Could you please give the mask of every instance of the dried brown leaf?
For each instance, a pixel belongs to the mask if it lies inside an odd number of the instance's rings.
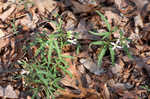
[[[5,35],[4,30],[3,32],[0,28],[0,38],[4,37]]]
[[[135,25],[136,27],[139,26],[142,28],[144,25],[143,26],[143,21],[141,15],[139,13],[138,15],[134,17]]]
[[[0,38],[0,51],[1,49],[2,48],[9,44],[10,40],[8,38],[2,39],[4,38]]]
[[[0,97],[10,98],[14,98],[14,99],[18,98],[18,97],[15,91],[14,91],[12,86],[10,85],[9,84],[6,88],[2,88],[0,85]]]
[[[125,66],[124,62],[120,59],[119,58],[119,63],[117,64],[116,62],[115,66],[111,67],[111,70],[113,74],[115,74],[119,76],[122,71],[123,71],[123,67]]]
[[[53,0],[32,0],[35,4],[42,14],[44,14],[44,13],[47,9],[48,12],[52,12],[56,7],[57,6],[57,2]]]
[[[139,11],[141,12],[143,8],[149,1],[147,0],[132,0],[136,5]]]
[[[90,36],[89,31],[91,28],[91,27],[87,25],[91,23],[87,23],[85,19],[81,19],[78,24],[77,29],[76,27],[75,32],[79,33],[78,38],[78,39],[82,39],[87,40],[87,39],[92,40],[97,40],[100,38],[97,36],[91,35]]]
[[[104,84],[104,92],[106,99],[112,99],[110,97],[110,93],[108,88],[106,84]]]
[[[66,31],[68,31],[72,30],[70,31],[74,30],[77,23],[77,20],[74,14],[70,11],[66,11],[61,14],[61,15],[63,18],[63,22],[65,22],[64,25],[64,27]]]
[[[71,0],[72,5],[73,3],[74,8],[73,9],[75,13],[89,12],[93,11],[94,6],[93,5],[91,6],[92,5],[87,5],[81,4],[75,0]]]
[[[1,14],[0,13],[0,18],[3,22],[4,21],[15,11],[16,7],[16,5],[12,4],[14,5],[10,5],[12,6],[7,10]]]
[[[122,17],[118,14],[111,11],[105,11],[105,14],[103,14],[107,17],[109,24],[112,24],[112,22],[115,22],[113,23],[115,26],[119,26],[118,25],[122,27],[124,27],[126,24],[128,20],[126,17]]]
[[[86,59],[81,58],[83,59],[80,59],[81,64],[84,64],[82,65],[92,73],[96,74],[97,75],[101,75],[99,74],[106,72],[104,70],[97,65],[97,63],[93,62],[92,59],[88,58]]]

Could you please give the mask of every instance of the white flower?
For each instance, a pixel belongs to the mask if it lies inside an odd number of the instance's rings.
[[[72,44],[77,44],[77,39],[72,39],[74,40],[66,40]]]
[[[123,47],[119,46],[120,40],[121,39],[117,39],[116,43],[112,42],[111,43],[113,46],[112,50],[113,48],[113,50],[117,48],[121,49]]]
[[[23,69],[21,72],[22,76],[23,74],[27,74],[28,76],[29,73],[30,72]]]

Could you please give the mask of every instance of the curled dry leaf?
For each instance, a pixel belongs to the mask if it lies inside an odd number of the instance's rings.
[[[116,62],[115,66],[112,66],[111,69],[112,73],[118,75],[118,77],[123,70],[124,65],[125,65],[123,61],[120,59],[118,65]]]
[[[27,27],[29,29],[34,29],[36,26],[37,21],[38,23],[38,16],[34,13],[32,17],[28,12],[27,14],[25,15],[26,16],[21,19],[17,20],[15,24],[18,24],[16,25],[21,24],[23,26]]]
[[[80,75],[79,74],[77,70],[76,69],[75,65],[73,64],[71,59],[69,58],[65,58],[65,60],[68,64],[69,66],[70,67],[66,69],[72,74],[72,77],[68,76],[70,75],[65,75],[65,77],[61,80],[61,84],[62,83],[66,86],[71,86],[69,87],[77,88],[76,83],[76,77]],[[62,55],[66,56],[70,55],[70,53],[65,53]]]
[[[110,90],[111,88],[113,93],[117,93],[117,94],[122,96],[123,95],[124,95],[126,91],[127,93],[130,88],[131,90],[131,86],[133,89],[133,86],[128,84],[124,83],[118,83],[120,82],[115,83],[114,80],[110,80],[108,83],[109,87],[110,85]],[[130,87],[127,86],[129,85]],[[110,97],[109,99],[111,99]]]
[[[0,52],[2,48],[9,44],[10,40],[8,38],[2,39],[4,38],[0,38]]]
[[[104,86],[104,90],[105,98],[108,99],[112,99],[110,98],[110,94],[109,90],[107,86],[107,84],[104,84],[103,88]]]
[[[87,22],[86,21],[85,19],[81,19],[79,22],[77,28],[73,31],[79,33],[78,38],[79,39],[83,39],[88,40],[86,39],[93,40],[99,40],[99,37],[94,35],[91,35],[88,33],[91,28],[91,27],[86,24],[91,24]]]
[[[118,26],[118,25],[123,27],[124,26],[125,26],[128,20],[126,17],[122,17],[118,15],[118,14],[111,11],[105,11],[105,14],[103,14],[107,17],[109,24],[113,24],[112,23],[114,20],[114,25],[117,26]]]
[[[140,14],[138,14],[138,15],[134,17],[135,25],[136,27],[140,26],[141,28],[145,25],[143,25],[143,21]]]
[[[97,75],[99,75],[105,72],[102,68],[100,68],[97,64],[92,61],[93,60],[88,58],[86,59],[82,59],[84,58],[80,59],[80,61],[86,69],[87,69],[92,73],[93,73]]]
[[[121,9],[121,8],[126,6],[126,4],[124,0],[114,0],[115,5],[120,9]]]
[[[77,67],[80,72],[80,73],[84,74],[85,73],[85,69],[83,65],[81,65]]]
[[[132,3],[133,1],[136,5],[139,11],[141,12],[144,6],[148,3],[149,3],[149,0],[132,0]]]
[[[66,88],[65,90],[59,90],[59,91],[63,96],[60,97],[66,97],[68,99],[71,97],[74,98],[72,97],[77,98],[82,98],[86,97],[89,93],[91,93],[90,97],[97,97],[97,98],[94,99],[98,99],[98,94],[94,89],[92,89],[84,88],[81,80],[81,76],[79,75],[81,75],[77,70],[74,64],[70,58],[65,58],[65,59],[69,64],[69,68],[66,70],[68,70],[72,73],[72,77],[71,77],[67,75],[65,75],[65,77],[60,81],[66,86],[68,86],[73,88],[76,90],[72,90],[72,92],[70,91],[71,89],[70,90]],[[66,56],[70,55],[70,53],[66,53],[63,55],[68,55]],[[78,94],[74,94],[73,92],[78,92]]]
[[[98,0],[79,0],[79,2],[81,2],[83,4],[90,5],[97,6],[98,4]],[[102,3],[102,0],[99,1],[100,2],[101,1]]]
[[[72,30],[70,31],[74,30],[77,22],[77,20],[75,16],[72,12],[68,11],[66,11],[61,14],[61,15],[63,18],[63,22],[65,22],[67,23],[64,23],[64,27],[66,31],[68,31]]]
[[[0,18],[3,22],[4,21],[15,11],[16,7],[16,5],[12,4],[10,8],[1,14],[0,13]]]

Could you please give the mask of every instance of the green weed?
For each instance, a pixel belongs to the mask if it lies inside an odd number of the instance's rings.
[[[120,30],[120,38],[116,38],[118,39],[112,37],[112,33],[116,32],[119,29],[116,27],[112,28],[110,24],[109,25],[108,21],[103,14],[102,14],[98,11],[96,11],[97,13],[105,23],[107,27],[107,32],[99,33],[91,31],[90,32],[91,34],[102,37],[100,41],[95,41],[91,43],[90,43],[89,47],[91,47],[91,45],[98,45],[102,46],[100,48],[101,50],[98,56],[98,65],[100,66],[102,62],[102,60],[104,56],[105,55],[107,50],[109,50],[111,58],[112,64],[113,66],[115,62],[115,49],[118,48],[123,49],[131,59],[130,51],[129,53],[128,47],[129,47],[128,43],[130,40],[128,38],[124,37],[123,32],[123,30]]]
[[[20,62],[22,65],[25,71],[28,71],[28,73],[22,75],[22,76],[25,80],[25,85],[29,87],[33,93],[33,94],[32,98],[34,99],[36,98],[34,97],[39,98],[39,95],[38,95],[40,92],[40,95],[44,96],[48,99],[51,97],[54,98],[54,91],[55,93],[57,89],[60,88],[62,89],[59,84],[59,82],[62,76],[67,74],[71,76],[72,76],[70,72],[66,69],[69,67],[67,62],[63,59],[66,58],[73,58],[70,56],[64,56],[62,53],[62,48],[66,43],[65,33],[62,31],[61,26],[62,25],[58,25],[56,33],[46,34],[48,33],[44,31],[41,33],[37,33],[35,39],[30,45],[27,50],[31,49],[32,46],[36,46],[37,48],[35,54],[32,59],[28,60],[24,60]]]

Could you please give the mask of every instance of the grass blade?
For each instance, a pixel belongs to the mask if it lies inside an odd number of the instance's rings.
[[[107,48],[108,47],[104,46],[100,53],[98,57],[98,65],[101,66],[102,60],[104,55],[105,55]]]
[[[98,13],[98,14],[105,23],[107,27],[107,28],[109,31],[110,33],[111,29],[111,25],[108,23],[108,21],[103,14],[102,14],[97,10],[96,9],[96,13]]]
[[[107,34],[108,33],[110,32],[108,32],[96,33],[97,32],[89,31],[89,33],[90,33],[97,36],[103,36]]]
[[[111,58],[112,64],[114,67],[115,56],[115,52],[112,48],[112,46],[109,47]]]
[[[91,47],[93,45],[103,45],[107,42],[103,41],[97,41],[90,43],[89,47]]]
[[[106,39],[104,38],[109,38],[109,37],[111,33],[112,32],[108,32],[105,36],[103,36],[102,40]]]

